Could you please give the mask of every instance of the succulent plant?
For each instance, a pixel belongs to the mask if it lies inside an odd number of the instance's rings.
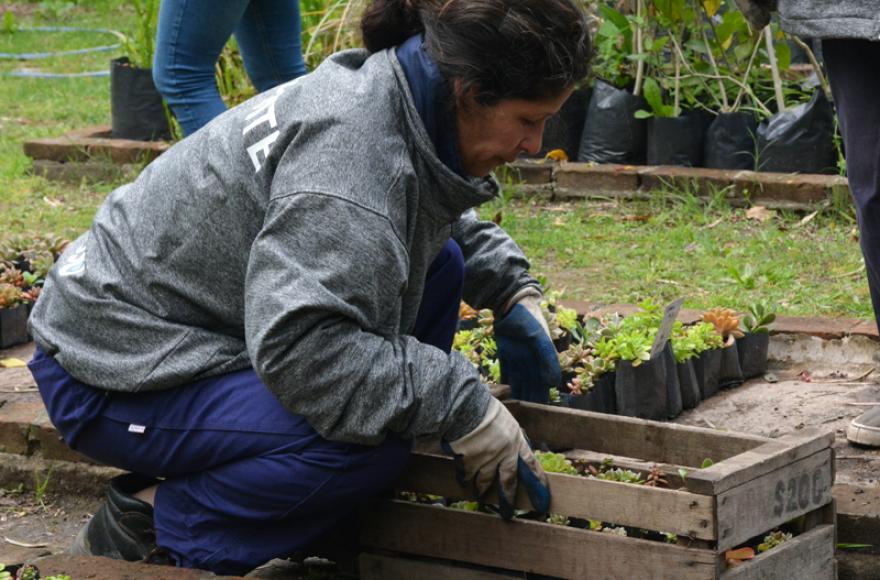
[[[739,328],[740,320],[738,315],[733,310],[721,307],[717,307],[705,312],[702,316],[702,321],[713,324],[717,332],[722,337],[725,346],[729,346],[737,338],[744,336],[744,334]]]
[[[758,545],[758,552],[762,553],[774,548],[780,544],[792,539],[793,535],[790,533],[783,532],[779,530],[775,530],[766,536],[761,544]]]
[[[462,300],[459,307],[459,319],[464,320],[475,320],[478,315],[478,311],[470,306]]]
[[[29,303],[36,303],[36,302],[40,295],[43,287],[37,286],[32,286],[27,290],[22,292],[22,301]]]
[[[0,266],[0,283],[10,284],[19,288],[24,287],[25,283],[23,273],[12,265],[7,263]]]
[[[13,308],[22,302],[22,293],[21,289],[11,284],[5,283],[0,283],[0,309],[5,308]]]
[[[740,329],[747,333],[769,333],[770,329],[776,318],[776,312],[774,307],[768,307],[764,302],[759,302],[749,306],[749,312],[743,316],[740,322]]]

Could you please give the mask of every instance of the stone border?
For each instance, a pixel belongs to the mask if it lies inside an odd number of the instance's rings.
[[[145,163],[151,161],[172,146],[166,141],[141,141],[111,138],[111,126],[97,126],[71,131],[59,137],[42,138],[26,140],[23,144],[24,154],[35,160],[50,161],[59,163],[76,162],[108,162],[116,164]]]
[[[837,197],[850,195],[847,179],[837,175],[794,174],[669,166],[644,166],[564,162],[522,159],[510,164],[500,172],[502,181],[512,181],[521,193],[549,193],[554,199],[615,198],[632,199],[647,198],[652,191],[669,187],[689,190],[700,196],[708,196],[721,190],[732,204],[737,206],[762,205],[769,208],[810,210]]]

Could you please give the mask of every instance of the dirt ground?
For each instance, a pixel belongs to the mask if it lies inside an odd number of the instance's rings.
[[[739,388],[723,391],[676,419],[677,423],[743,432],[770,437],[805,428],[815,428],[834,431],[837,466],[836,482],[875,487],[880,476],[880,450],[861,448],[848,443],[845,437],[846,427],[851,420],[870,408],[872,403],[880,404],[880,369],[875,370],[874,356],[880,356],[880,344],[863,337],[849,337],[839,340],[822,340],[807,336],[787,335],[773,337],[771,344],[771,360],[766,377],[778,382],[769,382],[764,378],[750,380]]]

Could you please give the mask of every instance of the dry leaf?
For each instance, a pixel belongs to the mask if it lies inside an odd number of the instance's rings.
[[[776,210],[770,210],[763,206],[754,206],[746,211],[746,218],[757,220],[763,222],[774,218],[776,214]]]
[[[648,222],[651,216],[647,215],[643,215],[630,215],[622,217],[622,221],[629,222]]]
[[[728,550],[725,553],[725,560],[728,566],[734,567],[741,564],[746,560],[755,558],[755,552],[753,548],[749,547],[743,547],[743,548]]]
[[[60,201],[52,198],[47,197],[49,196],[43,196],[42,201],[51,207],[55,208],[63,206],[63,202]]]
[[[14,358],[7,358],[3,359],[0,359],[0,367],[9,368],[25,367],[26,363],[20,359]]]
[[[795,227],[799,227],[803,226],[807,224],[814,219],[819,212],[818,213],[818,210],[809,214],[802,219]]]
[[[565,151],[561,149],[555,149],[550,151],[546,154],[545,159],[563,162],[569,161],[569,157]]]
[[[723,220],[724,219],[720,218],[716,220],[705,226],[704,225],[704,229],[712,229],[716,227],[720,224],[721,224]]]

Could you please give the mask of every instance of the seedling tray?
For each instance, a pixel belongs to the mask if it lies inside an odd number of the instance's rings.
[[[805,431],[775,439],[513,401],[506,403],[534,443],[566,454],[570,459],[592,464],[610,456],[617,467],[646,471],[656,466],[669,482],[668,487],[654,487],[549,473],[553,497],[550,512],[678,535],[677,545],[528,520],[502,521],[498,516],[396,500],[383,500],[365,515],[361,543],[368,550],[362,557],[362,578],[491,578],[528,573],[559,578],[650,578],[701,579],[800,578],[815,580],[836,578],[834,508],[831,490],[834,478],[833,432]],[[474,499],[472,490],[456,481],[451,458],[415,452],[397,489],[455,499]],[[798,518],[799,533],[792,539],[736,567],[727,567],[725,553]],[[522,490],[516,502],[523,511],[531,508]],[[716,462],[711,467],[700,469],[706,457]]]

